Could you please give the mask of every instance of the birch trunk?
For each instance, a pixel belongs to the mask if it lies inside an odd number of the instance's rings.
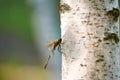
[[[114,8],[119,9],[118,4],[118,0],[61,0],[60,5],[61,24],[62,46],[62,80],[120,80],[120,64],[119,59],[120,61],[119,44],[119,35],[118,37],[119,29],[119,21],[114,21],[113,17],[115,16],[113,14],[112,17],[107,13]]]

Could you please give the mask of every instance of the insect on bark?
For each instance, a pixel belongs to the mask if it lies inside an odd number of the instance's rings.
[[[49,49],[51,46],[52,50],[52,55],[49,54],[49,56],[47,61],[44,67],[44,69],[46,69],[48,64],[51,57],[54,56],[55,53],[53,52],[55,51],[57,47],[59,47],[62,41],[62,39],[60,38],[58,39],[47,46]]]

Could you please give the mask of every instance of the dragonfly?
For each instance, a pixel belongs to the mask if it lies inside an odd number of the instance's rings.
[[[62,41],[62,38],[58,38],[58,39],[54,41],[47,46],[49,49],[51,47],[52,48],[51,52],[52,50],[52,55],[49,54],[46,64],[44,65],[44,69],[46,69],[50,60],[51,57],[54,56],[55,53],[53,52],[57,49],[56,48],[60,49],[59,48]]]

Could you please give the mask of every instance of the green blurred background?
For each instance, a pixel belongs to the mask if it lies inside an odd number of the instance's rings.
[[[0,80],[60,80],[61,76],[61,71],[60,73],[61,65],[61,56],[58,52],[55,53],[58,53],[50,62],[49,66],[48,66],[47,70],[44,70],[43,67],[47,59],[48,55],[51,52],[47,49],[46,45],[50,43],[52,41],[60,37],[60,29],[59,24],[60,26],[59,15],[59,0],[0,0]]]

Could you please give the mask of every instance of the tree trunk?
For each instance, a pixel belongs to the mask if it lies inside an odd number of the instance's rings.
[[[62,40],[62,80],[120,80],[120,65],[119,58],[120,60],[119,45],[119,34],[118,36],[119,30],[119,23],[118,19],[119,13],[118,0],[61,0],[60,5],[61,24]]]

